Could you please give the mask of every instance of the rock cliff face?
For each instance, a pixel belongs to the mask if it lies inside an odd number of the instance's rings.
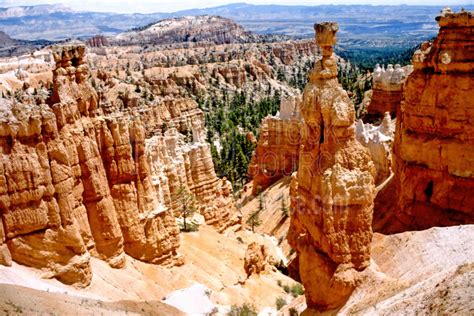
[[[109,44],[108,40],[105,36],[101,35],[97,35],[91,38],[86,41],[86,44],[91,47],[98,47],[109,46]]]
[[[298,171],[290,187],[291,205],[291,222],[287,240],[297,253],[301,280],[305,288],[306,300],[309,308],[321,310],[333,309],[342,306],[357,284],[359,272],[365,269],[369,264],[372,233],[371,225],[375,190],[374,182],[375,168],[368,151],[355,138],[355,113],[353,105],[337,80],[337,68],[332,46],[336,43],[337,23],[323,23],[315,25],[317,43],[321,46],[323,58],[316,63],[310,75],[310,82],[305,88],[301,110],[304,123]]]
[[[396,175],[399,192],[398,210],[396,217],[400,223],[394,230],[423,229],[430,227],[474,223],[474,124],[474,81],[473,77],[474,65],[474,19],[471,12],[454,13],[446,9],[437,19],[440,26],[439,34],[432,44],[425,43],[413,56],[414,72],[408,77],[405,90],[405,98],[401,108],[401,114],[398,120],[394,151],[396,166]]]
[[[145,49],[137,46],[110,46],[98,48],[91,48],[90,61],[92,68],[114,74],[121,78],[126,80],[127,73],[134,79],[142,78],[152,86],[154,96],[185,96],[192,95],[198,98],[221,98],[224,90],[231,94],[243,90],[257,99],[268,97],[268,90],[281,90],[283,96],[293,94],[297,91],[289,87],[286,83],[295,78],[299,80],[306,74],[318,53],[315,42],[306,41],[295,41],[268,43],[257,42],[251,43],[237,43],[218,45],[210,43],[187,43],[186,46],[166,45],[149,46]],[[281,74],[286,75],[285,79]]]
[[[187,99],[163,100],[151,107],[139,107],[132,95],[111,102],[107,97],[108,91],[99,83],[100,97],[88,81],[88,67],[85,62],[85,46],[61,46],[54,51],[56,66],[53,76],[53,93],[46,103],[35,104],[35,100],[25,94],[22,103],[1,99],[0,170],[0,263],[9,265],[13,260],[26,265],[45,269],[50,277],[55,277],[65,283],[85,286],[90,283],[92,275],[89,261],[91,254],[108,261],[112,267],[122,267],[125,263],[125,253],[143,261],[165,264],[181,264],[184,260],[176,253],[179,246],[179,230],[172,212],[176,192],[181,185],[187,186],[202,202],[202,213],[208,222],[221,230],[234,223],[231,217],[234,206],[229,183],[216,177],[208,145],[203,141],[202,114],[195,102]],[[193,144],[186,146],[186,136],[181,133],[193,131]],[[170,126],[168,131],[162,134],[164,125]]]
[[[218,179],[215,173],[209,146],[204,140],[201,133],[202,129],[197,126],[204,122],[198,119],[193,128],[193,144],[183,144],[182,135],[174,128],[169,130],[162,136],[154,136],[147,141],[146,150],[151,168],[152,182],[160,202],[167,207],[173,209],[175,216],[179,216],[179,206],[176,201],[178,193],[181,187],[185,187],[197,197],[200,205],[200,212],[204,217],[207,224],[213,226],[220,232],[231,226],[240,224],[240,218],[235,208],[231,184],[225,179]]]
[[[299,159],[300,139],[300,130],[302,125],[299,110],[299,104],[301,101],[299,97],[288,97],[282,99],[278,116],[268,116],[263,120],[259,130],[259,137],[249,168],[249,173],[253,180],[253,194],[257,194],[278,180],[285,176],[291,175],[297,168]]]
[[[373,74],[372,93],[371,101],[367,109],[367,113],[366,118],[370,120],[383,118],[385,113],[389,112],[393,118],[399,109],[403,94],[403,86],[407,76],[412,70],[410,66],[402,68],[399,64],[394,66],[390,64],[386,68],[377,64]]]

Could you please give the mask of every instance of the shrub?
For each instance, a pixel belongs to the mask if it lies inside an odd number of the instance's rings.
[[[257,314],[256,310],[254,306],[246,303],[245,303],[241,306],[232,305],[230,312],[226,315],[231,316],[257,316]]]
[[[244,244],[244,243],[243,239],[239,236],[236,238],[239,243]]]
[[[186,228],[182,227],[180,228],[181,232],[195,232],[199,231],[199,225],[189,222],[188,224],[187,222]]]
[[[299,314],[297,310],[293,307],[289,309],[289,315],[292,316],[299,316]]]
[[[281,287],[282,287],[282,281],[281,280],[277,280],[277,285]]]
[[[291,291],[291,289],[289,285],[284,285],[283,288],[286,293],[290,293]]]
[[[287,304],[286,300],[283,298],[280,297],[276,299],[276,306],[277,310],[279,310],[284,306]]]
[[[291,292],[293,296],[294,297],[298,297],[296,296],[302,295],[304,294],[304,290],[301,284],[297,283],[291,287]]]

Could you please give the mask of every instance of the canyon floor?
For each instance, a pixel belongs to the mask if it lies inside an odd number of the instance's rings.
[[[249,232],[232,233],[226,236],[217,234],[210,227],[202,227],[199,232],[183,234],[181,251],[187,258],[185,265],[169,269],[140,262],[129,257],[127,266],[123,269],[112,269],[101,260],[92,259],[94,276],[91,286],[85,289],[76,289],[54,280],[42,279],[40,271],[15,264],[9,268],[0,266],[0,312],[7,314],[69,314],[72,309],[75,314],[85,315],[106,313],[123,314],[140,314],[183,315],[182,311],[163,303],[162,299],[171,292],[200,283],[209,288],[209,298],[219,309],[219,314],[225,314],[231,304],[241,305],[246,302],[253,302],[260,311],[265,310],[276,316],[275,297],[283,297],[288,301],[293,300],[277,283],[293,285],[294,281],[278,272],[272,272],[252,277],[243,284],[238,284],[247,278],[243,267],[245,248],[236,238],[240,237],[246,243],[256,239],[271,246],[268,238]],[[341,310],[322,313],[307,311],[305,315],[394,315],[408,311],[412,314],[429,315],[430,311],[445,314],[470,315],[474,312],[474,242],[474,224],[391,235],[375,234],[372,246],[372,259],[370,268],[364,272],[364,280]],[[305,309],[304,297],[300,296],[279,312],[285,316],[292,307],[301,312]]]
[[[108,312],[153,313],[177,315],[182,313],[161,302],[165,296],[176,290],[187,288],[199,282],[208,288],[210,300],[224,313],[231,305],[239,305],[252,301],[257,309],[274,308],[276,298],[285,296],[288,302],[291,298],[278,283],[293,285],[294,281],[281,273],[273,271],[257,276],[251,276],[247,281],[244,266],[244,257],[248,242],[257,241],[272,248],[272,241],[269,237],[244,231],[223,235],[216,233],[214,229],[202,225],[199,232],[182,234],[182,244],[180,251],[185,258],[185,265],[178,267],[168,268],[141,262],[128,256],[126,268],[120,269],[112,269],[103,261],[92,258],[93,279],[91,285],[84,290],[65,285],[57,281],[43,278],[40,271],[13,263],[11,268],[0,266],[1,311],[17,313],[21,310],[27,313],[49,314],[52,309],[51,301],[55,301],[54,308],[58,314],[67,313],[72,306],[80,314]]]

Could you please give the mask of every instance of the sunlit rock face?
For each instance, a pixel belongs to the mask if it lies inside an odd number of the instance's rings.
[[[370,257],[370,243],[372,239],[372,216],[375,191],[374,179],[376,170],[368,150],[355,139],[355,114],[354,107],[347,94],[338,82],[336,61],[333,51],[338,27],[337,23],[322,23],[315,25],[316,41],[322,50],[322,59],[317,61],[310,75],[310,81],[305,89],[301,109],[301,114],[304,120],[298,171],[294,178],[290,189],[291,201],[291,222],[288,238],[289,243],[297,251],[301,281],[305,287],[306,302],[309,308],[321,310],[333,309],[342,306],[358,283],[359,273],[369,265]]]
[[[297,169],[299,158],[300,143],[301,139],[300,134],[302,124],[299,107],[302,99],[298,96],[290,96],[282,98],[279,113],[275,116],[269,116],[264,119],[259,129],[259,136],[256,148],[249,166],[249,173],[252,178],[253,184],[253,194],[257,194],[265,189],[284,176],[289,176]]]
[[[474,19],[471,12],[454,13],[447,8],[437,20],[441,30],[433,43],[424,43],[413,56],[414,72],[407,78],[404,100],[397,123],[394,153],[396,165],[396,175],[399,194],[398,207],[391,230],[399,231],[469,223],[474,223],[474,145],[474,43]]]
[[[88,80],[88,67],[85,61],[85,47],[80,45],[69,45],[55,48],[53,53],[56,64],[53,75],[53,93],[46,103],[13,102],[1,98],[0,167],[0,212],[1,216],[0,243],[0,263],[8,265],[13,260],[19,263],[43,269],[48,272],[47,276],[54,277],[65,283],[87,286],[91,281],[90,255],[107,260],[111,266],[119,268],[125,265],[125,253],[142,260],[155,263],[179,264],[183,261],[176,251],[179,245],[179,230],[170,211],[160,211],[160,205],[150,181],[149,165],[145,155],[145,136],[143,123],[117,114],[109,116],[98,105],[98,97]]]
[[[380,66],[378,63],[374,70],[372,80],[372,95],[370,103],[367,108],[367,113],[364,118],[367,120],[375,120],[382,119],[387,111],[392,117],[396,116],[398,110],[403,97],[403,88],[407,77],[412,70],[412,66],[402,67],[398,64],[394,66],[390,64],[388,64],[386,70],[384,65]]]
[[[106,260],[113,268],[122,268],[126,262],[126,254],[146,262],[165,265],[180,265],[185,261],[178,251],[180,241],[179,230],[175,217],[180,216],[179,191],[183,188],[195,195],[199,212],[208,224],[221,233],[231,226],[239,227],[240,217],[235,207],[230,181],[216,177],[209,145],[205,141],[204,114],[193,99],[167,96],[146,104],[131,91],[121,94],[119,88],[128,88],[127,84],[119,82],[106,72],[100,71],[92,84],[83,44],[71,44],[53,48],[54,61],[51,96],[42,98],[27,91],[20,91],[20,99],[0,99],[0,264],[11,265],[12,261],[46,270],[48,277],[55,277],[65,283],[86,286],[91,282],[92,274],[89,257],[94,256]]]

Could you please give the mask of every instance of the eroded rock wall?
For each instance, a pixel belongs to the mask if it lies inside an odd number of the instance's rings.
[[[259,129],[259,138],[249,166],[249,173],[253,182],[253,194],[257,194],[267,188],[272,184],[283,177],[291,175],[297,168],[299,159],[300,141],[300,130],[302,126],[299,108],[300,97],[289,96],[282,99],[279,112],[277,116],[269,116],[264,119]]]
[[[336,43],[335,35],[338,29],[337,23],[323,23],[315,25],[317,43],[321,46],[323,55],[310,74],[310,81],[305,89],[301,108],[301,112],[304,122],[298,171],[290,187],[291,205],[291,221],[288,237],[289,243],[296,251],[298,257],[300,278],[305,288],[306,301],[309,308],[321,310],[335,309],[343,305],[357,284],[359,273],[370,264],[370,245],[372,237],[372,224],[373,201],[375,193],[374,179],[376,171],[368,150],[355,139],[355,114],[354,107],[347,94],[337,80],[337,68],[332,46]]]
[[[397,122],[394,153],[396,165],[396,175],[399,191],[398,210],[395,215],[398,227],[392,227],[393,231],[424,229],[435,226],[443,226],[474,223],[474,145],[474,61],[474,19],[471,12],[454,13],[445,9],[437,19],[441,29],[433,43],[424,43],[413,56],[414,72],[407,78],[404,101],[401,107],[401,114]]]
[[[125,253],[142,260],[155,263],[179,264],[183,260],[176,252],[179,245],[179,231],[172,213],[165,209],[160,211],[160,204],[150,180],[149,166],[145,153],[145,135],[144,124],[139,120],[134,121],[120,114],[107,116],[99,106],[97,94],[88,81],[88,68],[85,62],[85,46],[62,46],[55,48],[54,55],[56,66],[53,76],[53,92],[48,102],[37,105],[29,100],[18,102],[1,99],[2,119],[1,123],[0,210],[3,225],[0,236],[1,258],[8,263],[9,252],[15,262],[48,270],[48,275],[66,283],[85,287],[91,282],[92,273],[89,261],[91,254],[108,261],[112,267],[122,267],[125,263]]]

